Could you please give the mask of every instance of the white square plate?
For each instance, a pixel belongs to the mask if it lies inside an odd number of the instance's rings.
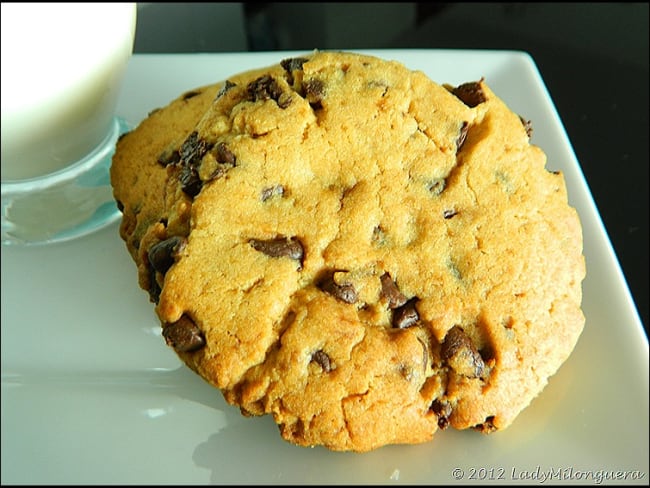
[[[534,123],[533,141],[547,153],[549,170],[563,170],[567,181],[570,203],[578,209],[583,225],[587,275],[583,285],[586,327],[574,352],[542,393],[508,429],[486,437],[473,431],[440,431],[431,443],[413,446],[390,446],[362,455],[296,447],[283,441],[271,417],[246,418],[224,401],[220,393],[182,365],[160,336],[160,327],[146,293],[137,286],[136,270],[113,224],[89,236],[60,244],[37,247],[2,247],[2,483],[49,484],[183,484],[187,483],[260,484],[441,484],[481,482],[524,483],[547,481],[597,483],[614,476],[629,482],[648,484],[648,343],[617,260],[564,129],[533,60],[524,53],[508,51],[378,50],[363,52],[401,61],[412,69],[422,70],[436,82],[458,84],[483,78],[512,109]],[[273,64],[298,52],[169,55],[135,55],[130,63],[120,99],[119,113],[135,126],[150,110],[164,105],[187,90],[219,81],[238,71]]]

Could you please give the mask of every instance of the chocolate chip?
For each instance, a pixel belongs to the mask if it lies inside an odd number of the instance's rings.
[[[116,205],[119,211],[122,212],[124,211],[124,205],[120,200],[116,200]]]
[[[395,309],[403,305],[408,301],[407,297],[400,292],[396,284],[391,277],[389,273],[385,272],[380,278],[381,286],[381,295],[386,298],[390,309]]]
[[[267,74],[256,79],[247,86],[248,99],[251,101],[261,101],[271,99],[275,101],[281,109],[285,109],[292,103],[292,96],[288,93],[284,93],[278,82],[274,78]]]
[[[404,329],[415,325],[419,320],[419,315],[415,305],[418,300],[417,297],[413,297],[403,305],[395,309],[393,313],[392,324],[394,328]]]
[[[282,91],[278,83],[272,76],[266,74],[249,83],[247,87],[247,93],[250,101],[260,101],[271,99],[277,101],[282,93]]]
[[[459,152],[465,142],[469,128],[469,123],[466,121],[464,121],[460,129],[458,139],[457,137],[456,144],[457,152]]]
[[[527,120],[525,119],[521,116],[519,116],[519,118],[521,122],[524,127],[526,132],[529,139],[532,137],[533,129],[532,123],[531,120]]]
[[[275,196],[282,196],[285,190],[283,186],[278,184],[273,186],[264,188],[261,193],[260,196],[261,201],[264,202]]]
[[[216,96],[217,99],[221,97],[227,93],[228,91],[236,86],[237,85],[229,80],[226,80],[224,84],[220,89]]]
[[[486,98],[481,86],[481,82],[468,82],[455,87],[451,92],[469,107],[472,108],[486,101]]]
[[[289,93],[284,92],[278,97],[277,101],[278,107],[282,109],[286,109],[291,103],[293,99]]]
[[[158,242],[151,247],[148,252],[148,259],[153,269],[162,274],[165,274],[174,263],[176,258],[186,246],[187,242],[186,238],[178,236],[174,236],[163,241]]]
[[[309,60],[303,57],[298,57],[296,58],[290,58],[284,59],[279,63],[285,71],[290,72],[297,70],[302,70],[303,64]]]
[[[471,378],[483,377],[488,372],[482,357],[462,328],[458,326],[453,326],[447,333],[441,347],[441,358],[458,374]]]
[[[346,303],[353,304],[357,302],[358,298],[358,294],[354,287],[351,283],[343,283],[339,284],[335,282],[333,274],[327,278],[318,285],[324,291],[330,294],[336,298]]]
[[[312,354],[311,361],[315,362],[320,365],[324,372],[330,372],[332,369],[331,360],[329,356],[322,350],[318,350]]]
[[[288,58],[281,61],[280,64],[283,67],[287,74],[287,81],[289,85],[293,85],[294,81],[293,71],[302,70],[303,64],[309,60],[306,58],[299,57],[297,58]]]
[[[193,91],[189,91],[182,95],[182,99],[185,100],[191,99],[192,98],[201,94],[201,91],[199,90],[191,90]]]
[[[452,209],[448,209],[443,211],[443,215],[444,219],[450,219],[459,213],[456,210]]]
[[[432,402],[430,409],[438,418],[438,427],[442,430],[446,429],[449,425],[449,418],[452,413],[452,406],[445,400],[441,400],[437,399]]]
[[[272,239],[250,239],[249,242],[253,248],[271,257],[286,257],[298,261],[302,264],[302,260],[304,253],[303,247],[300,241],[295,237],[288,238],[280,236]]]
[[[235,166],[236,162],[236,157],[232,151],[228,147],[224,142],[221,142],[216,145],[216,159],[219,163],[228,165]]]
[[[227,172],[226,168],[220,166],[215,167],[206,180],[207,181],[212,181],[220,178],[224,176]]]
[[[189,196],[193,198],[200,193],[203,183],[200,178],[198,172],[195,168],[188,166],[183,166],[180,170],[179,179],[183,192]]]
[[[488,434],[498,430],[494,423],[494,416],[488,416],[483,423],[473,426],[472,429],[476,430],[484,434]]]
[[[167,344],[172,347],[177,351],[182,352],[193,352],[198,350],[205,345],[205,338],[202,332],[196,324],[187,315],[183,315],[178,321],[164,325],[162,334]]]
[[[159,164],[165,167],[171,164],[175,164],[179,162],[180,158],[180,154],[178,149],[172,148],[168,148],[162,152],[159,156],[157,160],[158,164]]]
[[[318,109],[322,108],[322,102],[324,98],[325,92],[325,85],[323,81],[318,79],[312,79],[307,81],[303,84],[304,96],[313,109]]]
[[[182,144],[179,153],[181,163],[190,166],[198,166],[204,155],[211,149],[212,145],[200,138],[197,131],[193,131]]]
[[[159,301],[162,290],[156,278],[156,270],[152,267],[148,267],[148,275],[149,285],[147,290],[149,295],[150,301],[157,304]]]
[[[213,168],[209,176],[204,180],[209,181],[223,177],[230,169],[236,166],[237,159],[235,155],[224,142],[219,142],[213,151],[215,159],[218,164]]]

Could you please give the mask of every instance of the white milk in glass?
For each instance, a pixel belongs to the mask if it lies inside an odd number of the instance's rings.
[[[35,178],[57,172],[81,159],[104,141],[112,123],[121,81],[132,51],[135,30],[136,6],[131,3],[1,3],[1,169],[3,182]]]

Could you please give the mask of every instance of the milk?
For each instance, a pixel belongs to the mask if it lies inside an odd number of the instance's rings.
[[[136,5],[132,3],[1,3],[1,173],[3,182],[39,177],[59,171],[73,164],[103,142],[111,126],[122,77],[132,51],[135,31]]]

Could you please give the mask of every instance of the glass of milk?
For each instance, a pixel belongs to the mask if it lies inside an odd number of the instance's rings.
[[[116,220],[119,216],[110,185],[109,170],[117,139],[130,128],[115,112],[122,79],[133,49],[136,21],[136,3],[6,3],[1,3],[1,146],[2,244],[35,244],[63,241],[87,234]]]

